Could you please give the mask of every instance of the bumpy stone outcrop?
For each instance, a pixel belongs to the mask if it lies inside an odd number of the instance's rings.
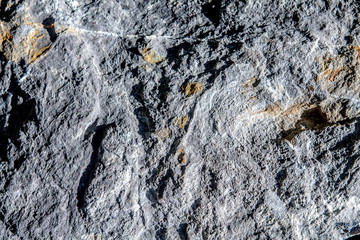
[[[85,0],[53,1],[1,0],[0,8],[0,239],[281,239],[343,239],[360,234],[360,35],[359,24],[360,4],[355,1],[328,0],[324,1],[202,0],[191,1],[177,0],[162,1],[148,0]]]

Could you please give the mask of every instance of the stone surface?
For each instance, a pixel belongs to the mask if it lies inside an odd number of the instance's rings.
[[[343,239],[360,233],[360,181],[359,177],[360,137],[360,80],[359,5],[358,1],[324,0],[319,1],[199,0],[192,1],[176,0],[159,1],[153,0],[78,0],[60,1],[1,0],[0,8],[0,239],[298,239]]]

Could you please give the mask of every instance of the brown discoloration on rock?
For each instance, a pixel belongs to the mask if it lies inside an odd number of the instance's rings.
[[[183,149],[179,149],[178,152],[179,156],[178,154],[178,162],[181,164],[185,164],[186,162],[185,153]]]
[[[242,86],[244,88],[257,87],[260,82],[261,81],[257,78],[255,77],[253,77],[251,78],[245,82]]]
[[[143,59],[147,62],[152,64],[156,64],[161,62],[165,59],[164,58],[159,56],[154,50],[147,47],[146,47],[142,49],[139,49],[139,51],[143,57]]]
[[[283,138],[290,141],[297,135],[306,130],[317,130],[325,127],[330,125],[326,113],[324,113],[320,107],[321,106],[314,106],[312,107],[307,109],[303,111],[296,123],[294,128],[288,129],[282,132]]]
[[[296,103],[287,107],[283,107],[279,102],[270,104],[263,110],[251,114],[253,115],[262,114],[272,116],[276,118],[279,126],[282,130],[283,139],[291,140],[300,133],[309,130],[320,130],[338,124],[342,124],[353,121],[359,114],[357,110],[352,108],[349,104],[351,98],[359,96],[360,90],[360,46],[341,47],[336,56],[328,56],[322,57],[319,61],[319,72],[316,76],[314,83],[321,89],[329,94],[328,98],[312,102],[306,99],[300,100]],[[314,92],[314,87],[308,86],[309,93]]]
[[[334,56],[330,56],[322,57],[319,61],[320,66],[319,67],[318,82],[323,90],[327,91],[331,94],[341,94],[354,95],[360,91],[360,83],[359,79],[360,75],[360,46],[350,46],[348,47],[344,47],[338,50],[338,55]]]
[[[185,153],[180,153],[178,157],[178,162],[181,164],[185,164],[186,162]]]
[[[44,25],[37,23],[24,23],[28,29],[24,34],[20,34],[13,36],[10,32],[11,27],[21,28],[20,25],[9,26],[12,24],[0,22],[0,51],[8,60],[13,61],[18,61],[24,59],[29,65],[35,61],[49,50],[51,46],[51,42],[47,31]]]
[[[0,53],[2,53],[8,60],[11,59],[11,55],[13,44],[13,37],[11,33],[10,34],[11,25],[8,23],[7,23],[0,21]]]
[[[48,35],[47,31],[43,28],[36,28],[27,35],[23,37],[20,43],[14,47],[13,60],[17,60],[21,58],[25,58],[30,64],[37,60],[37,59],[43,55],[49,50],[51,43],[49,39],[45,39],[44,36],[48,36]]]
[[[182,93],[183,93],[188,97],[189,97],[198,93],[202,90],[203,84],[204,83],[187,82],[189,83],[184,84],[181,88]]]
[[[31,63],[38,59],[41,55],[45,54],[50,48],[50,46],[47,46],[43,47],[39,49],[34,50],[31,57],[30,62]]]
[[[337,124],[342,124],[353,120],[360,113],[349,113],[348,108],[349,100],[341,99],[328,99],[315,103],[297,103],[285,108],[281,107],[280,103],[274,103],[267,106],[264,110],[257,112],[251,115],[263,114],[274,117],[278,120],[278,125],[282,130],[282,138],[291,141],[295,136],[307,130],[318,130]]]
[[[180,116],[182,117],[177,117],[175,120],[175,125],[178,125],[179,128],[184,128],[188,119],[188,117],[186,116]]]

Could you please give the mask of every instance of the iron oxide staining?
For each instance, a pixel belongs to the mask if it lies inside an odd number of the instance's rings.
[[[180,128],[183,129],[185,127],[188,120],[188,116],[184,115],[186,116],[177,117],[175,120],[174,124]]]
[[[319,106],[318,106],[311,108],[304,111],[301,115],[299,120],[295,123],[295,127],[291,129],[287,130],[282,133],[284,139],[291,141],[294,137],[304,131],[309,130],[316,130],[321,129],[329,125],[326,114],[323,112]]]
[[[186,97],[189,97],[194,95],[200,92],[202,92],[201,91],[203,87],[203,83],[201,82],[198,83],[194,82],[189,82],[183,85],[182,84],[181,91],[184,95],[185,94]]]

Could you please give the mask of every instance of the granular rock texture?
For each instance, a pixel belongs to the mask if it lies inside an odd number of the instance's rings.
[[[66,1],[0,0],[0,239],[180,239],[344,239],[360,233],[360,5],[358,1],[324,0],[307,1],[223,0],[70,0]]]

